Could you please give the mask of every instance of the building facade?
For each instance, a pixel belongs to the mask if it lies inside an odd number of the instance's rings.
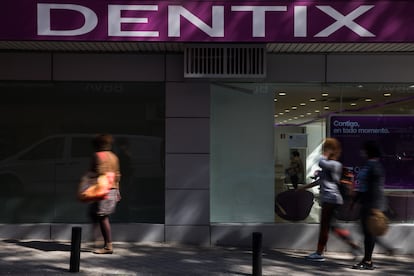
[[[114,240],[174,242],[207,245],[251,246],[251,232],[262,231],[265,247],[313,249],[318,232],[318,205],[317,200],[304,220],[286,220],[276,214],[275,197],[291,186],[284,174],[291,150],[299,150],[306,166],[302,182],[308,182],[313,172],[312,158],[323,138],[330,135],[330,114],[362,116],[408,116],[413,114],[414,35],[410,15],[414,5],[408,1],[194,1],[85,1],[60,2],[31,0],[24,10],[19,9],[18,1],[5,1],[0,20],[5,27],[0,33],[0,85],[4,98],[2,102],[0,179],[2,186],[1,238],[69,240],[71,226],[81,224],[88,233],[87,205],[76,201],[77,183],[88,162],[90,136],[101,131],[113,133],[116,139],[115,151],[120,156],[123,178],[121,185],[122,199],[112,220]],[[386,239],[401,248],[402,252],[412,253],[414,249],[410,243],[414,219],[412,195],[413,185],[409,181],[401,187],[387,189],[395,215]],[[404,148],[405,171],[412,171],[412,132],[409,126],[400,141]],[[331,238],[328,250],[341,250],[341,242]],[[358,232],[358,224],[353,220],[343,222],[345,226]],[[294,115],[303,102],[308,109]],[[310,99],[314,99],[318,106],[311,106]]]

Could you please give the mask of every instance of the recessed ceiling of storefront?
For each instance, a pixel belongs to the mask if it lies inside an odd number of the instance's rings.
[[[231,83],[226,86],[239,91],[252,94],[272,93],[274,97],[275,117],[275,124],[280,125],[304,125],[322,121],[331,114],[414,114],[414,85],[408,83],[378,84],[283,84]]]
[[[350,84],[342,85],[337,83],[332,85],[308,86],[304,87],[298,86],[295,87],[287,86],[276,87],[274,91],[275,95],[275,122],[279,124],[298,124],[311,123],[325,118],[330,114],[337,113],[360,114],[414,114],[414,86],[411,84]],[[280,96],[278,92],[286,92],[286,96]]]
[[[185,43],[167,43],[145,42],[78,42],[56,41],[0,41],[0,50],[39,51],[70,52],[111,52],[124,53],[147,52],[183,52]],[[271,43],[267,44],[267,53],[348,53],[346,52],[367,53],[398,52],[414,52],[414,43]]]

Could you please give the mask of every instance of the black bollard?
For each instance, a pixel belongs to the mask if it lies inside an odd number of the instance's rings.
[[[255,276],[262,276],[262,233],[258,232],[253,232],[252,237],[252,252],[253,250],[252,257],[252,275]]]
[[[81,238],[81,232],[82,228],[80,227],[72,227],[71,247],[70,264],[70,272],[79,272],[80,262],[80,258]]]

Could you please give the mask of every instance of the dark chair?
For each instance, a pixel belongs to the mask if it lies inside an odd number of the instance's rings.
[[[305,219],[308,217],[314,201],[314,196],[312,192],[304,190],[288,190],[277,194],[275,201],[275,213],[280,217],[286,220],[293,221],[300,221]]]

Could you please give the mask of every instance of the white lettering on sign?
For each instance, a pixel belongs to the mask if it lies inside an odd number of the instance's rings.
[[[307,37],[307,7],[305,6],[295,6],[294,9],[294,37]]]
[[[330,6],[316,6],[316,7],[330,16],[336,20],[336,22],[332,24],[314,36],[317,37],[327,37],[329,36],[342,27],[345,26],[357,34],[362,37],[374,37],[376,36],[358,24],[354,22],[355,19],[365,13],[369,10],[375,6],[371,5],[362,5],[347,15],[345,16],[338,12]]]
[[[172,5],[168,7],[168,37],[181,37],[181,32],[180,34],[181,29],[180,18],[181,16],[185,18],[195,26],[207,34],[211,37],[224,37],[224,6],[212,6],[212,27],[209,26],[200,19],[181,6]]]
[[[252,35],[254,36],[252,37],[265,37],[266,28],[265,23],[265,15],[266,11],[287,11],[287,6],[232,6],[231,9],[233,11],[251,11],[252,13],[253,31]]]
[[[349,120],[347,121],[341,121],[335,120],[334,122],[334,126],[337,127],[337,126],[355,128],[353,127],[358,127],[360,126],[358,122],[354,122]]]
[[[123,10],[140,11],[158,11],[158,5],[108,5],[108,36],[114,36],[137,37],[159,37],[159,31],[125,31],[121,30],[121,23],[129,23],[144,24],[148,23],[148,17],[141,18],[121,17],[121,13]]]
[[[73,36],[82,35],[87,33],[91,31],[97,26],[98,22],[98,18],[94,11],[86,7],[80,5],[70,4],[43,4],[39,3],[37,6],[37,16],[38,20],[37,29],[38,35],[55,36]],[[85,20],[84,25],[77,29],[71,30],[51,30],[51,10],[53,9],[70,10],[78,12],[82,14]]]
[[[210,37],[223,38],[225,34],[225,6],[221,5],[211,5],[211,23],[207,23],[181,5],[168,5],[167,18],[155,18],[158,20],[167,20],[168,26],[168,30],[161,30],[161,26],[151,28],[157,28],[159,29],[141,30],[123,30],[121,25],[130,24],[149,25],[148,12],[154,12],[155,17],[159,11],[159,5],[114,5],[108,4],[108,27],[106,31],[108,36],[113,37],[160,37],[160,31],[166,31],[169,37],[177,38],[182,37],[182,27],[181,20],[183,18]],[[37,34],[44,36],[78,36],[86,34],[92,31],[97,27],[99,19],[96,13],[91,9],[81,5],[71,4],[39,3],[37,6]],[[361,5],[346,15],[343,15],[332,7],[327,5],[316,5],[315,8],[321,11],[336,21],[319,32],[313,37],[329,37],[344,26],[361,37],[375,37],[375,35],[371,32],[355,22],[356,19],[372,9],[375,5]],[[235,5],[237,6],[230,6],[230,11],[234,13],[243,12],[252,12],[252,38],[262,38],[266,36],[266,14],[269,12],[288,12],[288,6],[255,6],[251,5],[245,6]],[[69,30],[52,30],[51,17],[52,10],[68,10],[77,12],[83,16],[84,20],[84,24],[78,28]],[[308,18],[308,9],[313,7],[306,6],[293,5],[293,37],[308,37],[308,24],[312,18]],[[123,16],[121,11],[142,11],[146,15],[139,17]],[[232,20],[226,19],[226,23]]]

